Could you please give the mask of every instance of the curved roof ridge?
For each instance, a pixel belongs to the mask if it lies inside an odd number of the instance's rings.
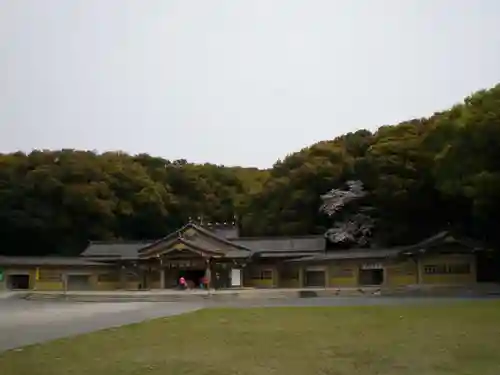
[[[234,242],[218,236],[213,232],[209,230],[197,225],[193,223],[190,223],[190,226],[196,229],[210,237],[211,237],[228,245],[242,249],[242,250],[251,251],[250,249],[242,245],[235,243]]]
[[[218,236],[213,232],[195,224],[190,222],[173,232],[159,239],[148,244],[140,249],[139,250],[140,252],[145,250],[169,239],[180,235],[184,230],[188,228],[192,228],[220,242],[233,247],[250,252],[250,249],[242,245],[235,243],[224,238]]]

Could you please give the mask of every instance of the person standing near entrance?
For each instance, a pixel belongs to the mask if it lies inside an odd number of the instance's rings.
[[[179,284],[182,290],[183,289],[187,289],[186,281],[184,277],[182,275],[179,279]]]
[[[208,290],[209,287],[208,282],[208,278],[205,276],[204,275],[201,279],[201,285],[202,289],[204,289]]]
[[[205,274],[203,278],[203,282],[208,293],[209,294],[210,294],[211,274],[210,265],[208,261],[207,262],[207,266],[205,272]]]

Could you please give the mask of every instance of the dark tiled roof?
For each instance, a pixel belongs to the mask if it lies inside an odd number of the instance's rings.
[[[395,257],[400,254],[400,249],[396,248],[390,249],[354,249],[338,251],[331,251],[327,253],[314,255],[300,258],[299,259],[289,260],[292,262],[313,261],[334,260],[357,259],[379,259],[384,258]]]
[[[458,244],[464,246],[465,251],[469,249],[475,250],[479,248],[478,244],[472,240],[458,239],[452,236],[447,232],[441,232],[414,245],[388,249],[354,249],[342,251],[331,251],[325,253],[326,239],[320,235],[296,237],[249,237],[230,240],[222,238],[212,231],[191,223],[158,241],[136,242],[94,242],[83,252],[82,256],[99,261],[107,261],[121,259],[138,259],[140,250],[156,243],[176,239],[178,234],[190,226],[218,242],[222,242],[230,247],[225,256],[236,258],[245,258],[251,255],[269,258],[302,256],[301,260],[311,260],[381,258],[400,254],[408,255],[426,250],[437,249],[444,244]],[[220,252],[212,243],[196,237],[189,241],[199,247],[209,251]]]
[[[225,239],[230,240],[237,238],[238,238],[239,234],[238,232],[239,232],[237,228],[217,228],[211,229],[209,226],[208,230],[212,230],[213,233],[217,236]]]
[[[251,252],[247,251],[249,250],[231,249],[225,255],[226,258],[238,258],[240,259],[244,258],[248,258],[251,256]]]
[[[439,253],[443,253],[450,252],[454,253],[461,252],[469,253],[473,251],[482,249],[478,243],[469,239],[456,238],[447,231],[443,231],[420,242],[413,245],[382,249],[352,249],[340,251],[332,251],[324,253],[292,260],[289,261],[314,261],[331,260],[354,259],[369,259],[384,258],[402,256],[409,256],[415,254],[435,251]],[[456,248],[448,249],[443,245],[451,245],[459,245],[464,249],[462,250]]]
[[[166,248],[173,246],[177,243],[185,244],[188,247],[198,251],[211,253],[215,255],[222,256],[228,258],[246,258],[250,257],[251,253],[249,250],[243,250],[237,247],[233,247],[226,251],[221,251],[217,244],[209,241],[203,240],[202,238],[196,237],[189,239],[180,237],[176,238],[172,238],[165,243]],[[148,254],[140,253],[139,256],[148,258],[150,256]]]
[[[191,223],[180,229],[178,232],[182,230],[187,227],[190,227],[196,230],[217,241],[224,243],[229,246],[237,248],[244,251],[249,251],[250,249],[248,247],[218,236],[212,231],[197,225]]]
[[[269,252],[255,253],[255,255],[259,258],[267,258],[271,259],[280,258],[293,258],[302,257],[313,256],[317,254],[317,252],[290,252],[281,251],[277,252]]]
[[[0,265],[28,266],[42,266],[46,265],[57,266],[102,266],[106,264],[91,260],[80,257],[59,257],[55,256],[37,257],[32,257],[28,256],[24,257],[8,256],[0,256]]]
[[[233,242],[250,249],[253,253],[268,252],[316,252],[325,250],[326,240],[323,236],[305,236],[301,237],[278,237],[264,238],[254,237],[241,238],[231,241]]]
[[[193,245],[197,247],[202,250],[212,251],[211,252],[224,254],[225,252],[221,251],[220,246],[217,245],[217,242],[215,242],[196,236],[187,240],[181,239],[182,241],[188,245]]]
[[[129,259],[138,259],[139,249],[149,245],[152,242],[92,242],[84,251],[81,255],[85,257],[94,258],[102,258]]]
[[[476,250],[482,250],[483,248],[480,243],[471,239],[463,238],[457,238],[447,231],[443,231],[422,241],[414,245],[404,246],[400,248],[401,253],[408,255],[416,253],[437,250],[446,252],[446,248],[443,248],[443,245],[457,245],[463,248],[463,252],[470,252]],[[452,252],[456,252],[459,250],[454,246]]]
[[[161,243],[177,237],[188,228],[191,228],[204,235],[220,243],[224,244],[229,247],[233,248],[237,248],[245,251],[249,251],[249,249],[243,245],[237,243],[218,236],[212,231],[197,225],[193,223],[188,223],[181,228],[173,232],[162,238],[144,246],[140,251],[147,251],[149,248]]]

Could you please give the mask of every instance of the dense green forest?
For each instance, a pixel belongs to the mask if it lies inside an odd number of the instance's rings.
[[[451,229],[496,246],[500,245],[500,84],[491,89],[475,93],[450,109],[428,117],[380,127],[375,133],[361,130],[316,144],[278,160],[270,170],[191,164],[184,160],[171,161],[143,154],[133,156],[119,152],[98,154],[93,152],[73,150],[20,152],[0,155],[0,235],[2,239],[1,253],[21,255],[50,254],[78,254],[90,240],[128,239],[133,240],[158,238],[187,222],[189,217],[203,216],[206,220],[225,222],[236,216],[243,235],[282,235],[324,233],[335,220],[320,213],[321,195],[333,188],[341,188],[349,180],[360,180],[368,193],[366,199],[376,223],[371,244],[390,245],[410,243],[444,229]]]

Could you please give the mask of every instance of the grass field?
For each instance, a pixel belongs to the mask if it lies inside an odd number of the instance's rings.
[[[162,319],[55,341],[0,354],[0,375],[131,375],[182,374],[203,375],[249,374],[258,375],[277,374],[292,375],[323,374],[368,375],[415,374],[422,375],[445,374],[500,375],[500,303],[496,301],[457,303],[447,306],[397,306],[231,309],[203,310],[177,317]]]

